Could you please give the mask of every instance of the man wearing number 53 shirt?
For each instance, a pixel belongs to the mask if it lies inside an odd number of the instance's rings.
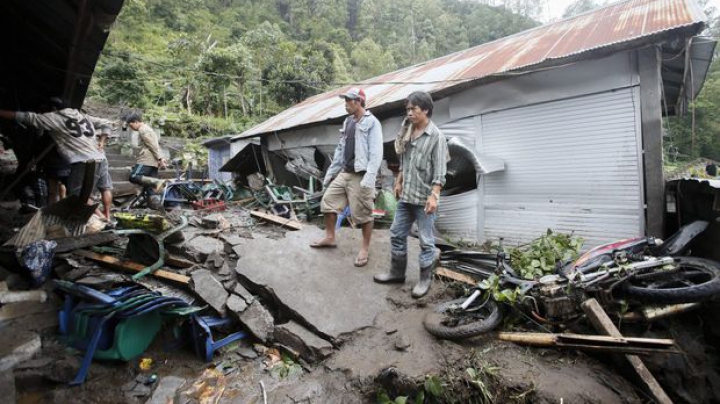
[[[19,124],[30,126],[47,131],[56,143],[59,154],[71,163],[71,172],[68,179],[67,194],[79,196],[85,175],[85,163],[96,162],[94,187],[100,191],[104,208],[103,212],[106,219],[109,220],[112,201],[112,184],[108,169],[108,163],[104,154],[100,149],[96,140],[96,132],[109,135],[112,125],[111,121],[83,114],[76,109],[64,108],[63,101],[54,97],[51,101],[53,112],[40,113],[0,110],[0,118],[13,119]]]

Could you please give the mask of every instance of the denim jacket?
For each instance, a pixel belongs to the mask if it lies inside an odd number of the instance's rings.
[[[378,119],[367,110],[359,122],[356,123],[355,144],[355,158],[354,167],[356,172],[366,171],[361,182],[361,187],[374,188],[377,174],[381,165],[383,154],[383,141],[382,126]],[[328,169],[324,179],[324,185],[327,186],[337,175],[341,170],[344,164],[344,149],[346,140],[345,129],[352,116],[348,116],[343,123],[340,139],[334,153],[333,161]]]

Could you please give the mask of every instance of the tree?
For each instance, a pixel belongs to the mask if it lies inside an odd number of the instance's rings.
[[[567,7],[563,13],[562,18],[567,18],[587,12],[592,10],[601,6],[602,4],[593,0],[576,0]]]
[[[364,79],[375,76],[395,70],[396,66],[393,55],[389,52],[384,50],[370,38],[365,38],[354,48],[351,54],[351,62],[353,66],[355,78]]]

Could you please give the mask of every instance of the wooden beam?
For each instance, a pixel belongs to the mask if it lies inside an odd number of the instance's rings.
[[[275,215],[266,213],[259,211],[255,210],[250,212],[252,216],[262,219],[270,221],[277,224],[288,228],[292,230],[302,230],[302,225],[298,222],[292,219],[289,219]]]
[[[468,275],[456,272],[443,267],[438,267],[435,272],[438,276],[452,280],[464,283],[475,286],[478,282],[478,281]]]
[[[642,138],[642,159],[643,163],[645,203],[645,229],[646,235],[664,238],[664,213],[665,209],[663,165],[661,83],[662,79],[660,69],[660,48],[654,45],[643,49],[638,50],[638,67],[640,79],[640,111]]]
[[[625,357],[630,364],[632,368],[642,381],[645,389],[654,399],[658,404],[672,404],[672,401],[653,376],[639,357],[634,355],[625,355]],[[582,308],[588,318],[597,330],[613,337],[622,338],[623,336],[607,315],[595,298],[586,301],[582,304]]]
[[[631,354],[682,353],[675,348],[674,339],[655,339],[618,337],[591,335],[512,332],[502,332],[498,334],[498,339],[522,345],[574,349],[597,352]]]
[[[84,258],[86,258],[98,263],[103,266],[114,269],[137,273],[140,272],[146,268],[146,266],[129,260],[122,260],[112,256],[100,254],[84,250],[78,250],[73,252],[74,254]],[[150,274],[154,276],[163,279],[187,285],[191,277],[159,269]]]

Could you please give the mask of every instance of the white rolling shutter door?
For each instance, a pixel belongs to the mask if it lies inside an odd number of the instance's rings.
[[[614,91],[485,114],[482,118],[482,153],[500,157],[506,162],[506,171],[483,176],[484,196],[484,234],[485,238],[492,239],[503,237],[511,244],[524,243],[542,235],[548,229],[563,232],[572,232],[586,239],[586,248],[615,239],[641,235],[644,228],[639,135],[639,98],[634,87]]]

